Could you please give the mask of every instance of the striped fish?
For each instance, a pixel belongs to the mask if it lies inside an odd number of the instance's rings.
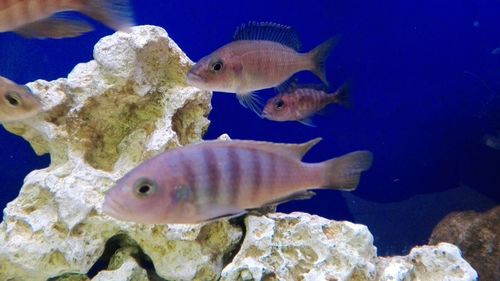
[[[269,22],[251,22],[238,28],[233,37],[234,41],[225,45],[199,60],[190,71],[187,76],[187,82],[192,86],[207,90],[230,93],[235,93],[241,104],[260,115],[260,111],[258,98],[253,92],[262,89],[276,87],[288,80],[294,73],[302,71],[311,71],[321,79],[323,83],[328,84],[325,73],[325,61],[331,50],[336,45],[337,40],[333,38],[326,41],[307,53],[300,53],[300,40],[298,35],[291,27]]]
[[[306,86],[292,86],[292,88],[268,100],[263,110],[262,117],[274,121],[297,121],[309,126],[314,126],[311,117],[315,114],[323,109],[330,104],[334,103],[345,106],[349,105],[349,88],[347,84],[340,87],[335,93],[330,94],[321,89],[318,85]]]
[[[170,223],[197,223],[242,213],[249,209],[258,208],[291,200],[309,198],[313,195],[308,189],[317,187],[345,190],[354,190],[358,185],[360,174],[371,166],[372,154],[367,151],[358,151],[319,163],[304,163],[300,160],[308,150],[322,139],[318,138],[302,144],[284,144],[241,140],[225,141],[209,141],[167,151],[143,163],[125,175],[107,192],[102,209],[104,213],[120,220],[157,224]]]
[[[58,38],[75,37],[80,35],[93,29],[87,22],[57,13],[68,11],[78,11],[102,23],[115,30],[121,30],[126,29],[132,26],[131,14],[128,0],[2,0],[0,3],[0,32],[5,32],[12,31],[22,35],[28,38]]]

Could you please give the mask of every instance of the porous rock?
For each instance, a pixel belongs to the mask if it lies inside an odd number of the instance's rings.
[[[376,273],[376,249],[373,245],[373,238],[366,226],[345,222],[331,221],[318,216],[295,212],[291,214],[269,214],[265,216],[247,216],[246,221],[246,235],[239,251],[231,263],[223,270],[221,280],[352,280],[374,280]]]
[[[133,27],[130,33],[118,32],[99,41],[94,48],[94,60],[77,65],[67,77],[52,81],[38,80],[28,85],[42,101],[44,112],[30,119],[5,125],[6,129],[28,140],[37,154],[50,153],[51,163],[49,167],[31,172],[26,178],[17,198],[6,207],[0,229],[0,280],[44,280],[61,276],[86,274],[104,252],[106,242],[115,235],[125,234],[136,242],[151,260],[158,274],[165,279],[192,280],[202,275],[216,278],[222,269],[225,256],[236,246],[242,234],[241,228],[224,221],[202,225],[162,225],[150,226],[120,222],[101,214],[101,207],[105,193],[117,179],[139,163],[169,148],[200,141],[209,123],[206,117],[210,110],[211,93],[187,86],[185,76],[192,63],[162,28],[150,26]],[[134,265],[122,265],[122,272],[133,270]]]
[[[245,220],[246,234],[239,251],[229,265],[225,267],[221,275],[221,280],[239,280],[243,281],[264,280],[295,280],[362,281],[472,281],[477,279],[477,275],[473,268],[461,257],[459,249],[451,244],[443,243],[436,246],[415,247],[408,256],[385,257],[377,257],[372,235],[365,226],[348,222],[339,222],[308,214],[295,212],[290,214],[273,213],[262,216],[248,216]]]
[[[473,211],[457,212],[449,213],[434,229],[429,240],[429,244],[436,244],[440,242],[445,242],[452,243],[458,246],[463,253],[464,257],[478,272],[481,280],[490,281],[495,281],[500,280],[500,206],[497,206],[485,212],[481,213]]]

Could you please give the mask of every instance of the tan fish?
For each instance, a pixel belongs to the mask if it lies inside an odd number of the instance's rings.
[[[259,108],[254,91],[262,89],[276,87],[283,83],[295,73],[302,71],[311,71],[319,77],[324,83],[328,84],[324,70],[325,59],[337,41],[332,38],[307,53],[299,53],[300,41],[297,33],[290,27],[269,22],[257,23],[252,22],[238,28],[234,36],[234,41],[218,49],[195,64],[187,76],[188,84],[206,90],[231,93],[236,93],[241,104],[259,114]]]
[[[304,163],[300,160],[308,150],[322,139],[318,138],[302,144],[284,144],[265,142],[237,140],[229,141],[209,141],[167,151],[143,163],[125,175],[106,195],[103,209],[104,213],[121,220],[155,224],[172,223],[195,223],[242,213],[246,210],[296,199],[310,198],[314,193],[306,190],[313,188],[326,188],[344,190],[354,190],[359,182],[360,174],[371,166],[372,154],[367,151],[358,151],[319,163]]]
[[[309,126],[314,126],[310,116],[312,116],[327,106],[332,103],[346,106],[350,103],[348,102],[349,94],[348,86],[347,84],[339,88],[335,93],[329,94],[316,85],[309,86],[305,85],[299,86],[292,86],[292,88],[268,100],[263,110],[263,118],[275,121],[298,121]]]
[[[31,117],[41,112],[42,108],[41,104],[37,97],[33,95],[31,91],[25,86],[21,86],[5,78],[0,76],[0,123],[15,121],[17,121]]]
[[[101,22],[107,26],[115,30],[123,30],[132,26],[131,14],[128,0],[8,0],[2,0],[0,3],[0,32],[5,32],[12,31],[29,38],[58,38],[75,37],[94,29],[87,22],[56,13],[70,11],[78,11],[97,21]]]

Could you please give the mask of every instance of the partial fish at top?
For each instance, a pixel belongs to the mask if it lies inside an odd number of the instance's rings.
[[[42,111],[42,105],[36,96],[34,96],[29,88],[25,86],[20,86],[8,79],[0,76],[0,123],[10,122],[22,120],[33,116]]]
[[[69,11],[78,11],[97,21],[101,22],[105,25],[115,30],[125,30],[133,26],[133,21],[131,16],[131,12],[128,0],[9,0],[11,1],[2,0],[0,3],[0,32],[5,32],[12,31],[29,38],[58,38],[75,37],[92,30],[94,28],[85,21],[77,19],[57,13]]]
[[[102,208],[104,213],[121,220],[155,224],[172,223],[196,223],[243,213],[247,210],[272,205],[291,200],[309,198],[315,194],[307,189],[314,188],[326,188],[350,191],[357,187],[362,172],[370,168],[372,161],[372,154],[367,151],[357,151],[319,163],[305,163],[300,160],[320,139],[318,138],[302,144],[285,144],[255,141],[236,140],[230,141],[209,141],[167,151],[141,164],[129,172],[108,191]]]
[[[235,93],[241,104],[260,115],[260,110],[257,99],[253,92],[262,89],[276,87],[285,82],[294,74],[301,71],[310,71],[317,75],[326,85],[328,84],[324,69],[325,61],[331,50],[336,44],[337,40],[333,38],[326,41],[307,53],[299,53],[301,43],[298,34],[290,27],[274,23],[265,22],[259,23],[252,22],[238,28],[234,36],[234,41],[220,48],[197,62],[188,74],[187,79],[188,84],[207,90],[220,92]]]

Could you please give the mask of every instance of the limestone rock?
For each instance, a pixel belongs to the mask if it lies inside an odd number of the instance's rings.
[[[456,246],[448,243],[441,243],[435,246],[425,246],[413,248],[408,256],[384,258],[380,258],[377,265],[378,269],[378,281],[425,281],[430,280],[441,281],[470,281],[477,280],[477,274],[473,268],[462,258],[460,251]]]
[[[478,272],[481,280],[490,281],[496,281],[500,279],[500,205],[484,213],[479,213],[472,211],[452,213],[445,217],[434,229],[429,240],[429,244],[435,244],[441,242],[448,242],[457,245],[462,251],[465,258]]]
[[[51,163],[49,167],[31,172],[26,178],[18,198],[7,205],[0,228],[0,280],[42,280],[67,274],[86,274],[103,253],[107,241],[118,234],[125,234],[136,242],[153,263],[159,275],[166,279],[190,280],[202,275],[216,278],[222,269],[224,257],[232,251],[242,234],[241,228],[224,221],[203,225],[165,225],[149,226],[119,222],[100,213],[104,194],[119,177],[139,163],[171,147],[199,141],[209,123],[206,117],[210,110],[211,93],[186,86],[185,76],[192,63],[162,28],[150,26],[133,27],[131,33],[119,32],[99,40],[94,50],[95,60],[77,65],[67,77],[52,81],[38,80],[28,85],[43,103],[44,112],[28,120],[4,125],[8,130],[25,138],[38,154],[50,153]],[[132,270],[130,265],[121,271]]]
[[[221,275],[221,280],[240,280],[244,281],[259,280],[325,280],[346,281],[350,280],[397,281],[472,281],[477,279],[477,275],[473,268],[462,258],[457,247],[450,244],[444,243],[434,246],[415,247],[408,256],[400,257],[381,258],[376,256],[376,249],[373,245],[373,237],[365,226],[353,223],[332,221],[316,216],[297,212],[290,214],[283,214],[277,213],[264,216],[250,216],[246,218],[246,235],[239,251],[229,265],[225,267]]]
[[[99,272],[91,281],[149,281],[149,279],[146,270],[140,267],[134,259],[127,259],[121,266],[121,267],[115,270],[103,271]]]
[[[223,270],[221,280],[363,280],[374,280],[376,273],[376,249],[373,245],[373,237],[365,226],[346,222],[335,222],[317,216],[297,212],[290,214],[270,214],[262,217],[250,216],[246,218],[246,235],[239,251],[232,262]]]

